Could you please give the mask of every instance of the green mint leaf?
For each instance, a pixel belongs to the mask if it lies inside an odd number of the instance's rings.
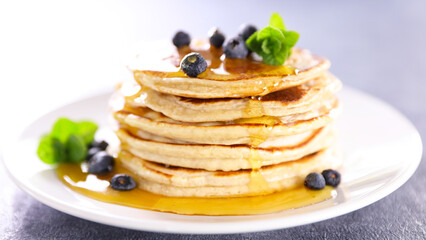
[[[248,48],[252,51],[257,53],[262,51],[262,42],[258,40],[258,37],[259,31],[257,31],[249,37],[246,41],[246,44]]]
[[[98,128],[97,124],[93,123],[95,122],[87,121],[81,121],[77,123],[78,132],[77,133],[84,141],[86,145],[87,145],[91,144],[94,140],[94,137],[96,132]]]
[[[273,27],[266,27],[259,31],[259,32],[257,36],[257,40],[260,41],[261,41],[272,38],[277,38],[277,40],[282,41],[284,41],[285,37],[283,33],[277,28]]]
[[[86,159],[87,152],[88,150],[87,145],[81,136],[73,134],[71,134],[67,140],[66,144],[67,160],[67,161],[77,163],[81,162]]]
[[[66,118],[59,118],[53,125],[51,133],[43,136],[40,140],[37,152],[40,159],[45,163],[52,164],[63,162],[82,162],[86,157],[88,149],[88,145],[93,142],[95,133],[99,127],[94,122],[86,121],[75,122]]]
[[[294,31],[287,31],[283,32],[285,37],[284,44],[290,47],[290,48],[294,46],[297,42],[299,38],[299,33],[298,33]]]
[[[275,57],[279,63],[279,65],[280,65],[284,64],[285,60],[290,56],[291,50],[289,47],[284,45],[276,55]]]
[[[56,138],[64,144],[65,144],[67,140],[71,134],[77,134],[78,132],[78,125],[74,122],[69,119],[65,118],[59,118],[55,123],[52,129],[51,133],[52,137]]]
[[[287,52],[287,57],[286,58],[290,57],[290,56],[292,52],[291,48],[290,50],[289,48]]]
[[[274,54],[275,54],[280,51],[281,48],[282,50],[283,45],[281,40],[276,38],[273,38],[269,39],[268,43],[270,51]]]
[[[53,164],[63,162],[66,160],[65,146],[58,139],[53,137],[47,134],[41,137],[37,151],[37,154],[41,160],[45,163],[49,164]]]
[[[269,26],[277,28],[281,31],[284,32],[285,30],[285,26],[282,17],[277,13],[273,13],[270,18],[269,25]]]
[[[268,39],[265,39],[265,41],[263,41],[261,45],[262,50],[265,54],[269,54],[273,51],[270,49],[269,48],[269,43]]]
[[[53,148],[55,149],[55,153],[56,157],[58,163],[65,162],[66,160],[66,149],[64,144],[57,139],[55,138],[53,138]]]
[[[286,31],[284,23],[280,15],[276,13],[273,13],[270,19],[269,26],[262,29],[254,33],[250,38],[246,40],[246,44],[249,49],[254,52],[261,56],[264,62],[271,65],[280,65],[284,64],[285,60],[291,55],[291,48],[295,45],[299,38],[299,34],[294,31]]]
[[[284,47],[282,47],[279,52],[275,52],[272,54],[266,54],[262,55],[263,61],[268,64],[271,65],[282,65],[285,61],[288,55],[288,48]]]
[[[283,48],[287,48],[284,44],[285,38],[284,34],[277,28],[273,27],[267,27],[252,35],[246,42],[247,46],[254,52],[258,53],[262,57],[264,62],[271,65],[282,65],[287,57],[287,52],[283,52]]]

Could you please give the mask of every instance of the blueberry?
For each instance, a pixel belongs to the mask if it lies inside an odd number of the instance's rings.
[[[136,187],[136,183],[132,177],[128,175],[124,174],[117,174],[113,176],[110,182],[112,188],[116,190],[125,191],[131,190],[135,188]]]
[[[336,187],[340,184],[341,178],[341,176],[339,172],[335,170],[329,169],[328,170],[324,170],[322,173],[323,178],[324,177],[326,184],[331,186]]]
[[[102,140],[103,141],[93,141],[90,146],[90,148],[100,148],[101,150],[105,150],[108,146],[109,145],[106,141]]]
[[[240,30],[239,36],[241,36],[244,40],[245,41],[254,33],[258,30],[257,29],[255,26],[249,24],[245,24],[240,27],[241,31]]]
[[[178,31],[174,36],[172,40],[173,44],[178,48],[189,45],[191,40],[190,36],[186,32],[180,31]]]
[[[214,29],[210,30],[210,35],[209,33],[210,39],[209,37],[210,44],[218,48],[222,47],[222,46],[224,42],[225,38],[224,34],[217,29],[218,28],[212,28]]]
[[[207,63],[203,56],[198,53],[188,53],[182,60],[181,63],[181,67],[182,71],[190,77],[195,77],[206,70],[207,68]]]
[[[235,59],[236,58],[241,59],[246,58],[249,52],[244,40],[240,37],[234,37],[227,41],[227,42],[224,48],[224,51],[227,58],[231,58]]]
[[[90,173],[97,174],[103,174],[111,172],[114,164],[114,158],[110,155],[104,151],[100,151],[95,154],[88,162],[88,169]]]
[[[102,149],[97,147],[93,147],[89,149],[86,157],[86,160],[89,160],[97,153],[104,150],[105,149]]]
[[[325,181],[324,177],[321,174],[317,173],[311,173],[307,175],[304,182],[304,185],[310,189],[319,190],[324,188],[326,184]]]

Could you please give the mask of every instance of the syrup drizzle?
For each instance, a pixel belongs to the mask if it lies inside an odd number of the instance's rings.
[[[233,121],[236,123],[249,123],[260,124],[258,123],[265,125],[261,128],[247,126],[247,130],[250,137],[250,154],[248,160],[252,168],[250,176],[249,188],[250,192],[257,192],[266,193],[271,192],[269,185],[267,181],[263,175],[261,169],[263,162],[263,160],[257,147],[268,139],[274,125],[279,122],[279,118],[270,116],[265,116],[265,114],[262,102],[254,97],[249,98],[248,102],[244,111],[244,116],[260,116],[262,117],[250,118],[244,118]]]
[[[194,41],[190,46],[186,46],[179,49],[174,48],[168,49],[173,52],[171,55],[158,58],[152,58],[140,57],[135,67],[131,67],[137,71],[145,72],[143,74],[166,78],[183,77],[187,77],[180,69],[180,63],[184,56],[192,52],[196,52],[200,54],[206,59],[208,65],[207,70],[196,77],[200,79],[227,80],[231,80],[256,77],[295,75],[298,71],[293,67],[284,65],[280,66],[275,66],[266,64],[252,55],[244,59],[229,59],[225,58],[222,48],[218,48],[211,46],[206,42],[202,41]],[[153,54],[145,53],[149,56],[157,56],[161,54]]]

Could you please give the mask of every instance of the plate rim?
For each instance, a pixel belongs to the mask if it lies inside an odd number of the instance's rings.
[[[414,154],[416,156],[397,178],[393,178],[387,183],[377,189],[374,193],[362,198],[357,201],[346,202],[333,206],[333,212],[329,208],[319,209],[309,212],[291,216],[292,221],[282,226],[282,222],[288,220],[286,216],[274,218],[236,222],[230,224],[225,222],[195,223],[192,228],[183,228],[189,223],[174,223],[173,227],[165,227],[161,224],[162,220],[155,222],[149,219],[138,219],[138,221],[133,220],[129,226],[129,219],[124,217],[115,215],[112,219],[110,214],[106,214],[102,212],[96,212],[92,209],[82,209],[77,206],[73,206],[69,203],[60,200],[52,196],[37,189],[33,189],[25,184],[25,182],[13,175],[7,164],[7,159],[10,155],[8,146],[16,145],[22,137],[23,133],[35,122],[39,120],[48,114],[70,105],[93,98],[99,97],[106,94],[110,94],[111,90],[99,92],[70,101],[36,116],[30,119],[27,124],[9,143],[4,145],[1,161],[6,173],[18,187],[31,196],[42,203],[48,206],[70,215],[87,220],[112,226],[129,229],[156,232],[186,234],[228,234],[267,231],[305,225],[325,220],[343,215],[365,207],[384,198],[402,186],[414,174],[422,159],[423,146],[419,132],[409,119],[392,106],[381,99],[356,89],[345,86],[344,92],[351,92],[373,100],[387,107],[405,121],[413,131],[415,141],[418,146],[413,148],[419,150]],[[259,222],[249,227],[244,227],[249,222]],[[223,218],[223,216],[202,216],[208,218]],[[77,194],[92,201],[96,201],[78,193],[74,192],[72,194]],[[108,203],[100,202],[102,204],[112,205],[116,206],[118,205]],[[154,212],[149,210],[137,209],[135,210]],[[157,212],[160,214],[174,214],[172,213],[163,213]],[[150,225],[144,225],[147,221]],[[125,208],[131,208],[124,206],[119,206]]]

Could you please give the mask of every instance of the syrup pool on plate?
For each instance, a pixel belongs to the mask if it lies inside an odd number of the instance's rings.
[[[319,191],[309,190],[303,186],[289,190],[274,193],[266,195],[247,197],[209,198],[170,197],[154,194],[137,188],[129,191],[118,191],[111,188],[109,181],[114,174],[119,173],[131,174],[117,161],[112,173],[100,176],[94,175],[87,172],[84,164],[60,164],[57,169],[58,176],[62,182],[75,192],[100,201],[141,209],[189,215],[245,215],[264,214],[302,207],[321,202],[335,196],[335,191],[331,186]]]

